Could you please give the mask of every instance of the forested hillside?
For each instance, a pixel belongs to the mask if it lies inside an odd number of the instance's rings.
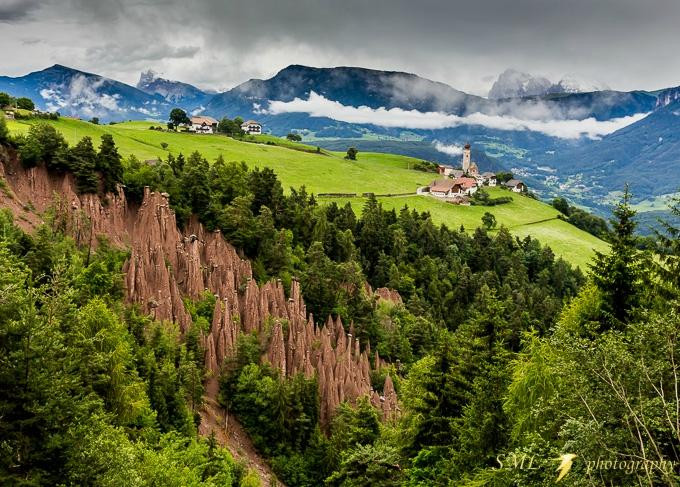
[[[210,291],[172,303],[190,315],[180,323],[156,322],[143,311],[162,308],[166,295],[142,302],[133,299],[129,275],[141,246],[155,258],[156,273],[179,276],[173,290],[182,291],[194,274],[181,260],[163,262],[163,249],[180,245],[168,237],[184,230],[182,247],[191,249],[195,240],[207,247],[226,238],[259,285],[261,302],[272,287],[282,286],[291,306],[311,313],[309,325],[322,342],[331,322],[346,327],[334,333],[349,352],[343,358],[370,357],[370,385],[378,401],[349,396],[325,417],[322,372],[288,373],[277,366],[274,352],[290,350],[295,322],[270,316],[249,332],[246,308],[239,311],[235,352],[218,365],[219,399],[224,410],[238,417],[281,481],[290,486],[429,485],[553,485],[560,454],[578,455],[563,485],[675,485],[680,478],[674,468],[680,446],[676,366],[680,261],[680,230],[670,227],[658,242],[657,259],[635,249],[634,218],[627,195],[616,210],[611,254],[599,256],[587,276],[532,238],[517,239],[503,228],[491,235],[482,227],[471,233],[433,223],[430,215],[406,208],[387,210],[374,198],[368,198],[359,217],[349,205],[321,205],[302,187],[285,194],[276,173],[219,158],[209,163],[200,153],[171,155],[152,164],[121,157],[111,136],[84,138],[71,147],[51,125],[34,125],[26,136],[10,137],[0,118],[0,161],[3,166],[0,203],[15,211],[15,221],[5,210],[0,225],[0,345],[1,349],[0,388],[9,393],[0,398],[1,480],[9,484],[176,485],[252,485],[258,481],[211,440],[196,435],[206,384],[217,377],[206,365],[206,336],[214,335],[221,296]],[[166,228],[157,247],[133,237],[158,228],[132,228],[132,251],[122,236],[113,244],[92,237],[99,223],[71,213],[110,215],[124,207],[125,211],[150,214]],[[74,201],[39,213],[26,188],[39,188],[37,171],[43,171],[59,185],[75,184]],[[602,458],[639,463],[636,469],[595,469],[588,461]],[[245,302],[254,282],[232,279],[235,302]],[[394,414],[387,415],[380,404],[396,393],[399,402]],[[524,469],[511,459],[531,457],[534,469]],[[149,190],[163,195],[155,207],[148,200]],[[217,276],[206,262],[199,261],[204,276]],[[321,347],[313,339],[303,355]],[[390,300],[373,293],[387,287]],[[155,276],[142,268],[135,278]]]

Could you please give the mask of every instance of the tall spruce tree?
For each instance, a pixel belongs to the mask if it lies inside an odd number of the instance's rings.
[[[86,136],[81,139],[76,146],[71,149],[70,155],[76,178],[76,182],[77,190],[81,193],[96,193],[98,189],[98,179],[96,171],[97,161],[97,154],[94,148],[90,137]]]
[[[680,227],[676,226],[671,219],[658,219],[661,229],[655,231],[660,248],[659,257],[661,262],[656,267],[660,280],[660,286],[665,296],[677,296],[680,292]],[[669,211],[672,218],[680,219],[680,197],[675,196],[669,205]]]
[[[96,162],[96,170],[101,172],[104,185],[104,192],[112,192],[116,190],[116,185],[122,180],[123,174],[123,170],[120,153],[119,154],[113,138],[111,134],[105,134],[101,136],[101,143]]]
[[[9,131],[6,124],[4,116],[0,116],[0,144],[2,144],[6,143],[9,139]]]
[[[613,228],[613,233],[610,254],[596,252],[595,260],[591,267],[593,280],[602,293],[603,299],[603,311],[609,318],[608,323],[604,328],[620,327],[629,321],[633,310],[639,302],[642,287],[640,282],[643,278],[642,265],[644,260],[640,252],[636,249],[634,232],[636,227],[635,217],[636,211],[632,209],[630,203],[632,197],[626,184],[622,201],[616,205],[613,213],[614,217],[611,221]]]

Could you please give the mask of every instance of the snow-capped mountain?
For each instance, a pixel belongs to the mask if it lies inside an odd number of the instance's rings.
[[[501,73],[489,92],[489,98],[494,99],[513,98],[531,96],[540,96],[550,93],[553,83],[545,77],[538,77],[512,69],[508,69]]]
[[[551,93],[587,93],[599,91],[606,91],[610,90],[610,87],[603,83],[596,81],[585,79],[575,75],[565,75],[562,79],[551,88]]]
[[[204,103],[211,95],[190,84],[171,80],[160,77],[156,72],[149,70],[141,73],[140,78],[136,86],[140,90],[152,95],[159,95],[169,102],[179,104],[186,106],[194,105],[198,107]]]
[[[532,96],[543,96],[553,94],[561,94],[588,93],[600,91],[606,91],[610,89],[608,86],[600,82],[585,79],[575,75],[565,75],[555,84],[547,78],[540,76],[536,76],[512,69],[508,69],[501,73],[489,92],[488,98],[493,99],[518,98]]]

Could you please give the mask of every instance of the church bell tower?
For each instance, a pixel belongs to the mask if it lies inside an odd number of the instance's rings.
[[[469,143],[467,143],[464,147],[463,152],[462,169],[466,174],[469,171],[471,162],[471,148]]]

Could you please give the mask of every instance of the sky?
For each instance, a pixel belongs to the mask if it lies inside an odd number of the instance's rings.
[[[679,0],[480,0],[470,1],[395,0],[15,0],[0,0],[0,75],[19,76],[57,63],[135,84],[141,71],[152,69],[167,78],[188,82],[205,89],[223,91],[251,78],[268,78],[291,63],[325,67],[344,65],[411,72],[484,97],[499,73],[510,67],[558,81],[564,74],[602,83],[619,90],[654,89],[680,85],[680,64],[678,60],[680,5]]]

